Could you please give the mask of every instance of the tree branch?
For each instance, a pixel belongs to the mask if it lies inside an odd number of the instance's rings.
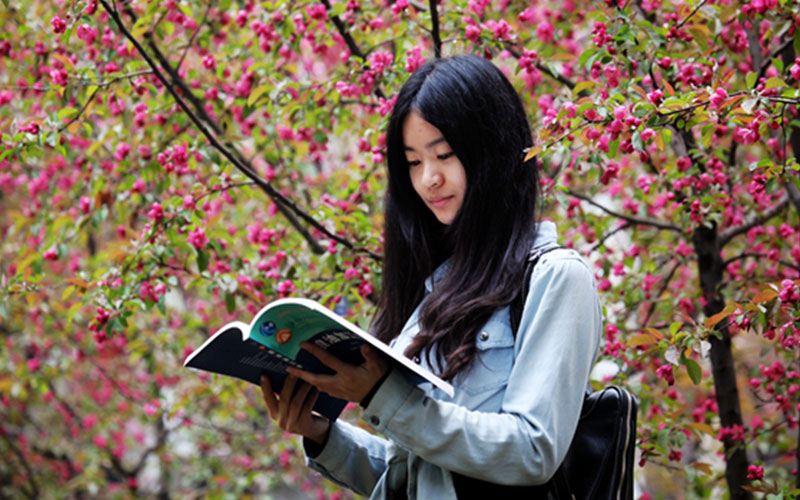
[[[212,134],[198,116],[190,110],[187,104],[144,49],[139,41],[127,30],[119,16],[108,4],[106,0],[99,0],[125,37],[133,44],[177,103],[199,130],[222,155],[264,191],[276,204],[280,212],[285,215],[292,225],[306,240],[314,252],[320,254],[325,251],[322,247],[299,222],[298,218],[304,221],[331,239],[354,251],[361,251],[366,253],[376,260],[381,260],[380,256],[365,248],[357,248],[349,240],[333,233],[298,207],[295,203],[282,194],[278,190],[265,180],[261,178],[252,166],[235,148],[231,147],[232,152],[220,143],[215,134]],[[166,70],[174,76],[176,84],[181,85],[182,81],[162,54],[161,58]],[[149,40],[149,45],[157,50],[151,36],[146,34]],[[186,95],[196,100],[191,91],[187,89]],[[128,15],[135,18],[135,14],[129,11]],[[219,127],[211,125],[214,129]],[[201,104],[198,109],[203,109]]]
[[[587,202],[592,205],[613,216],[626,221],[633,225],[649,226],[682,234],[683,232],[681,228],[672,224],[630,216],[620,213],[605,207],[596,202],[587,196],[569,189],[567,193],[574,197]]]
[[[351,54],[355,55],[362,59],[366,65],[366,56],[360,49],[353,38],[347,30],[342,20],[337,16],[330,16],[337,30],[344,40]],[[375,86],[373,92],[377,97],[386,98],[385,94],[383,92],[379,87]],[[332,8],[329,0],[320,0],[329,13]]]
[[[430,9],[432,24],[431,34],[433,39],[435,57],[438,59],[441,58],[442,41],[441,41],[439,24],[437,4],[437,0],[429,0]]]
[[[40,494],[39,488],[32,469],[21,450],[14,444],[5,431],[0,431],[0,435],[8,445],[20,461],[28,476],[28,481],[30,484],[31,492],[25,492],[26,496],[32,499],[39,498]]]
[[[729,227],[719,234],[719,244],[720,248],[724,247],[730,240],[739,235],[745,233],[754,227],[762,224],[779,214],[789,205],[789,199],[788,195],[784,195],[776,204],[769,208],[761,215],[752,217],[750,220],[746,221],[740,225]]]
[[[621,231],[631,226],[631,222],[626,221],[619,226],[603,236],[596,244],[592,246],[591,251],[595,251],[597,248],[601,247],[608,238]]]
[[[725,268],[734,262],[745,259],[750,257],[755,258],[768,258],[767,254],[761,253],[748,252],[744,252],[741,254],[726,260],[722,263]],[[800,266],[790,262],[778,259],[778,260],[774,261],[782,265],[793,269],[800,272]]]

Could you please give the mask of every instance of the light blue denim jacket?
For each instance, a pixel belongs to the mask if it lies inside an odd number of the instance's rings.
[[[499,484],[532,485],[545,483],[554,473],[566,453],[575,430],[591,368],[598,350],[603,320],[592,271],[574,250],[560,249],[544,254],[534,269],[516,340],[510,327],[508,307],[495,312],[482,329],[477,341],[478,358],[471,367],[454,379],[455,397],[451,398],[429,384],[414,385],[398,370],[392,370],[363,412],[363,419],[386,439],[340,420],[332,425],[327,443],[315,458],[307,458],[308,465],[330,479],[372,499],[406,498],[437,499],[456,498],[450,471]],[[402,353],[418,331],[418,307],[391,346]],[[534,249],[546,249],[557,245],[555,224],[545,222],[540,224]],[[446,262],[427,281],[428,292],[447,271]],[[420,361],[430,369],[427,358]]]

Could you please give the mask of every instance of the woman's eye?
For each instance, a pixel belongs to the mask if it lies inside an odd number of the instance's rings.
[[[411,167],[416,166],[420,164],[420,161],[418,160],[407,160],[408,166]]]
[[[438,155],[438,159],[441,160],[445,160],[453,156],[454,154],[453,152],[449,152],[447,153],[446,153]]]

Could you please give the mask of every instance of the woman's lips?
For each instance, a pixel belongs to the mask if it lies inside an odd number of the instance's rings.
[[[447,203],[455,196],[451,195],[450,196],[440,197],[430,199],[429,202],[431,205],[437,208],[440,208],[447,204]]]

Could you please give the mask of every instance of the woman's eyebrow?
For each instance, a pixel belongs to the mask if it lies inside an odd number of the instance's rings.
[[[444,137],[440,137],[436,139],[425,145],[426,148],[430,148],[438,144],[446,141]],[[404,145],[404,150],[409,151],[414,151],[414,149],[408,145]]]

